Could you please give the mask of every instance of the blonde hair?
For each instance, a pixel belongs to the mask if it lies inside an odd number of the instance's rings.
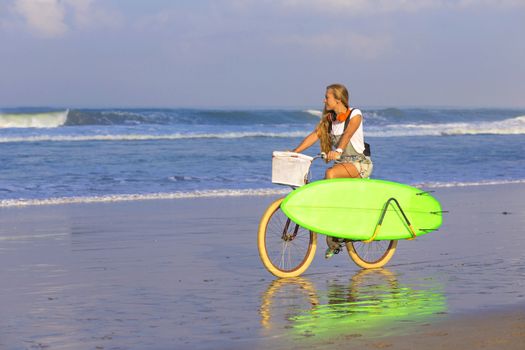
[[[328,129],[330,125],[332,115],[333,111],[328,111],[325,106],[323,111],[321,120],[316,129],[316,133],[319,138],[320,142],[321,151],[327,153],[331,151],[332,147],[329,134],[331,132]],[[331,92],[336,100],[340,100],[348,109],[349,105],[349,95],[348,91],[344,85],[340,84],[334,84],[327,86],[326,91]]]

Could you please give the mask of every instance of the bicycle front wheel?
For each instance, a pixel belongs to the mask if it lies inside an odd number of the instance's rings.
[[[272,203],[264,213],[259,225],[258,236],[258,248],[260,257],[263,264],[269,272],[278,277],[296,277],[302,274],[310,265],[315,255],[317,238],[316,233],[308,230],[295,223],[284,214],[280,208],[280,206],[284,198],[281,198]]]
[[[352,260],[359,266],[366,269],[383,267],[391,259],[395,252],[397,245],[397,240],[373,241],[369,243],[366,243],[362,241],[350,241],[346,242],[348,253]]]

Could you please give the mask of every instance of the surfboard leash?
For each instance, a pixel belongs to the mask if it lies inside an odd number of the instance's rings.
[[[381,226],[386,214],[388,207],[392,201],[396,204],[400,211],[403,217],[406,222],[412,236],[411,238],[408,238],[408,240],[412,240],[416,238],[416,234],[414,229],[399,203],[394,197],[390,197],[386,202],[383,208],[378,224],[377,224],[373,234],[368,240],[363,241],[364,243],[368,243],[372,242],[379,233]]]

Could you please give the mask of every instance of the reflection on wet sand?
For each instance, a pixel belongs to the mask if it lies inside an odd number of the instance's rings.
[[[301,277],[294,277],[296,278],[277,279],[271,282],[268,288],[261,299],[260,316],[261,314],[261,324],[264,328],[268,329],[272,328],[275,323],[272,319],[272,308],[279,308],[279,313],[285,313],[289,314],[295,311],[299,313],[303,312],[303,307],[313,307],[319,304],[319,300],[315,287],[308,279]]]
[[[367,336],[374,337],[409,332],[411,327],[418,323],[425,322],[442,314],[447,310],[446,302],[442,286],[430,280],[416,286],[402,285],[394,273],[386,269],[376,269],[372,270],[362,270],[357,273],[346,284],[339,281],[328,281],[326,295],[319,295],[313,282],[306,278],[280,279],[272,281],[262,297],[260,310],[261,322],[265,335],[277,335],[280,331],[290,336],[323,338],[344,335]]]

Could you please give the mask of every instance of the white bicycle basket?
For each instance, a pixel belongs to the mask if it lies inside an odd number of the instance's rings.
[[[294,186],[298,187],[306,184],[310,167],[313,159],[312,157],[303,154],[292,152],[284,152],[274,151],[272,155],[272,183]]]

